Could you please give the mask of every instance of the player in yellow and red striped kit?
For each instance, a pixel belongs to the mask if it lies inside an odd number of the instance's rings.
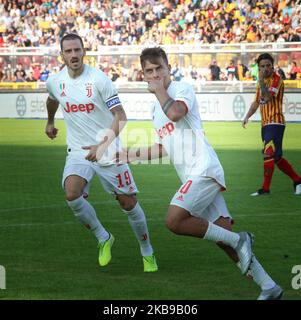
[[[264,166],[264,178],[262,186],[259,190],[251,194],[253,196],[268,194],[270,193],[270,186],[276,163],[278,168],[292,179],[296,195],[301,195],[301,177],[296,173],[291,165],[282,155],[282,142],[285,129],[285,120],[282,109],[284,89],[284,83],[279,75],[275,72],[273,67],[274,61],[273,57],[267,53],[259,55],[257,61],[259,68],[259,79],[256,94],[256,99],[252,104],[243,121],[243,128],[247,124],[248,120],[256,111],[260,107],[261,120],[262,126],[261,134],[264,147],[263,146]]]

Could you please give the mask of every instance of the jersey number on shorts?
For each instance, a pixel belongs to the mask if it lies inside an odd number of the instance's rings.
[[[192,184],[192,180],[187,180],[187,182],[183,185],[179,191],[181,194],[185,194],[187,193],[189,189]]]
[[[131,183],[131,177],[128,171],[125,171],[123,175],[124,175],[125,184],[128,185],[132,184]],[[116,177],[118,180],[119,185],[116,187],[121,188],[123,188],[124,187],[123,178],[121,174],[118,174]]]

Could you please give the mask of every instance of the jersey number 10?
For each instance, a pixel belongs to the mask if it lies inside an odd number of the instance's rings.
[[[186,194],[188,191],[192,183],[192,180],[187,180],[187,182],[183,185],[179,191],[181,194]]]

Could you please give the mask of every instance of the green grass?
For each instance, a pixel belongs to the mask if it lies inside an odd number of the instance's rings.
[[[90,198],[102,222],[116,237],[111,264],[103,269],[98,266],[96,241],[92,235],[78,223],[65,203],[60,181],[65,159],[65,131],[63,122],[58,120],[59,136],[55,141],[50,141],[44,133],[45,120],[18,120],[0,119],[0,163],[1,177],[0,200],[0,264],[6,267],[7,290],[0,290],[0,298],[5,299],[195,299],[256,299],[260,289],[251,281],[245,278],[220,249],[212,243],[194,238],[176,236],[165,228],[164,221],[169,202],[180,184],[172,165],[132,165],[132,171],[140,191],[139,198],[148,218],[149,227],[159,266],[159,273],[144,275],[138,245],[131,231],[126,218],[113,198],[104,193],[96,178],[91,189]],[[234,231],[249,230],[256,235],[254,249],[257,257],[271,275],[285,290],[285,299],[301,299],[301,290],[292,290],[291,281],[294,275],[290,272],[293,266],[301,263],[301,212],[300,207],[301,197],[294,196],[291,181],[276,169],[273,179],[271,196],[256,198],[248,196],[261,185],[262,169],[260,130],[259,124],[250,123],[247,130],[242,129],[239,123],[205,123],[206,135],[216,150],[224,167],[228,189],[225,196],[229,209],[235,220]],[[284,155],[301,173],[301,124],[288,124],[284,141]],[[127,125],[129,130],[136,128],[151,128],[151,122],[132,122]],[[147,138],[140,143],[147,144]],[[147,137],[153,137],[149,131]]]

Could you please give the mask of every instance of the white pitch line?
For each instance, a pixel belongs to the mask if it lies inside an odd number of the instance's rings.
[[[68,208],[67,204],[63,204],[65,203],[63,202],[60,204],[51,204],[43,206],[22,207],[11,208],[5,209],[0,209],[0,213],[5,212],[20,211],[24,211],[40,209],[55,208]],[[88,202],[91,203],[93,205],[97,205],[106,204],[115,203],[118,201],[116,200],[104,200],[106,201],[102,201]],[[141,198],[139,198],[139,202],[148,203],[153,203],[154,200],[146,199],[145,199],[141,201]]]
[[[57,223],[24,223],[16,224],[0,225],[0,228],[18,227],[26,227],[43,226],[55,226],[65,224],[75,224],[76,222],[77,221],[71,222],[73,221],[63,221],[65,222]]]
[[[0,229],[14,227],[29,227],[50,226],[67,225],[78,224],[79,222],[75,220],[76,221],[67,221],[56,223],[39,223],[41,222],[33,223],[20,223],[14,224],[0,225]],[[234,220],[238,218],[251,218],[255,216],[258,217],[268,217],[279,216],[283,216],[282,212],[278,214],[273,213],[269,214],[263,213],[261,214],[246,214],[240,215],[234,218]],[[111,223],[124,223],[122,222],[128,223],[127,219],[112,219],[110,220],[105,220]],[[147,218],[148,223],[149,222],[164,222],[164,218],[162,216],[162,220],[161,218]],[[298,212],[289,212],[285,214],[288,215],[300,215],[300,213]]]
[[[20,227],[32,227],[47,226],[47,227],[51,226],[66,225],[79,224],[79,222],[75,220],[76,221],[66,221],[58,223],[26,223],[14,224],[0,225],[0,230],[1,228]],[[109,222],[114,223],[119,223],[124,222],[128,223],[128,221],[125,216],[125,218],[123,219],[115,219],[109,220]],[[150,218],[146,220],[148,221],[157,222],[162,221],[163,223],[163,219],[156,219]]]
[[[62,208],[66,207],[67,209],[67,205],[63,202],[60,204],[51,204],[43,206],[22,207],[4,209],[0,209],[0,213],[3,212],[19,211],[23,211],[39,209],[56,208]],[[91,203],[95,205],[96,205],[104,203],[112,203],[116,201],[110,200],[109,201],[95,202]]]
[[[11,208],[5,209],[0,209],[0,213],[4,212],[19,211],[24,211],[38,209],[52,208],[65,207],[65,205],[59,204],[53,204],[55,205],[40,206],[24,207]]]

